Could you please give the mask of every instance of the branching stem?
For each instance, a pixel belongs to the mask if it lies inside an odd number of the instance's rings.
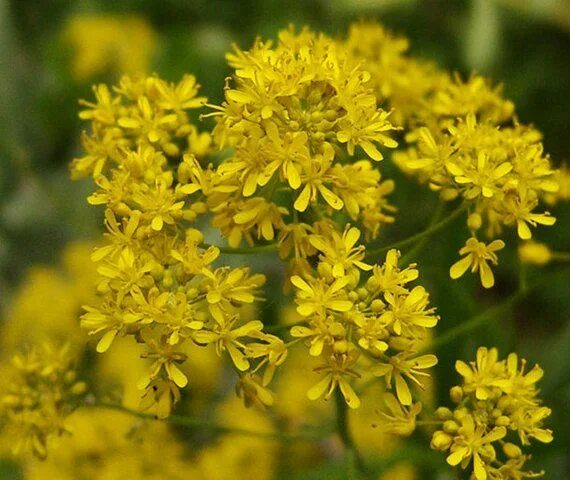
[[[216,246],[222,254],[254,254],[266,252],[273,252],[277,250],[277,244],[273,243],[267,245],[248,247],[235,247],[237,248],[229,247],[224,247]],[[204,242],[202,245],[207,248],[216,245],[212,245]]]
[[[118,404],[103,402],[99,402],[88,405],[91,407],[119,411],[144,420],[164,421],[173,425],[204,431],[221,434],[235,434],[252,437],[270,439],[282,441],[289,441],[310,440],[317,441],[329,437],[333,432],[314,429],[292,432],[270,431],[264,432],[238,427],[222,425],[201,418],[179,415],[172,415],[163,419],[159,419],[155,415],[138,411]]]
[[[400,240],[389,245],[373,249],[367,250],[367,257],[379,255],[386,252],[391,249],[404,247],[415,243],[423,239],[431,236],[443,229],[455,220],[455,219],[468,209],[469,204],[466,203],[461,205],[455,210],[450,213],[446,218],[430,226],[424,230],[407,238]]]

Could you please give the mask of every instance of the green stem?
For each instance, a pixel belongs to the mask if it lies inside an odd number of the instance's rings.
[[[568,252],[552,252],[552,259],[556,261],[563,262],[570,262],[570,253]]]
[[[406,265],[410,263],[413,258],[417,255],[424,249],[428,242],[430,237],[426,236],[418,241],[418,243],[405,255],[401,259],[401,265]],[[439,222],[444,211],[444,203],[440,200],[437,204],[429,224],[427,228],[431,228]]]
[[[417,426],[426,426],[437,425],[441,425],[445,422],[442,421],[436,420],[419,420],[415,422]]]
[[[357,448],[350,433],[348,422],[348,410],[346,402],[339,387],[335,391],[336,418],[337,422],[337,431],[346,451],[346,456],[348,471],[348,478],[354,480],[366,478],[366,467],[362,458],[359,453]]]
[[[264,330],[265,332],[274,334],[289,330],[296,326],[304,326],[308,325],[306,319],[301,321],[289,324],[284,324],[270,325],[265,327]]]
[[[462,336],[478,328],[489,321],[508,310],[517,303],[520,299],[524,297],[529,290],[524,291],[518,291],[510,296],[502,302],[486,310],[466,321],[444,332],[427,347],[425,351],[433,351],[437,350],[451,342],[457,338]]]
[[[144,420],[161,420],[176,426],[208,431],[213,433],[224,434],[237,434],[245,436],[278,440],[283,441],[314,440],[320,440],[329,437],[332,432],[317,430],[309,430],[294,432],[262,432],[239,427],[227,426],[208,421],[201,418],[178,415],[171,415],[164,419],[159,419],[155,415],[138,411],[118,404],[102,402],[98,402],[88,406],[96,408],[108,409],[122,412]]]
[[[277,244],[274,243],[266,245],[249,247],[238,247],[234,248],[230,247],[225,247],[215,246],[219,249],[222,254],[253,254],[267,252],[272,252],[277,250]],[[207,248],[215,245],[204,242],[203,241],[202,245]]]
[[[509,310],[532,291],[546,284],[552,284],[561,281],[560,277],[565,277],[568,273],[568,269],[564,269],[549,275],[544,275],[541,280],[529,286],[524,290],[518,290],[501,302],[474,316],[468,320],[444,332],[425,349],[422,352],[437,350],[458,338],[474,330]]]
[[[455,220],[455,219],[468,209],[469,204],[465,203],[450,213],[447,217],[431,226],[425,230],[409,237],[385,246],[374,249],[368,250],[367,255],[369,257],[373,255],[378,255],[386,252],[391,249],[396,248],[404,247],[414,243],[424,238],[430,237],[444,228]]]

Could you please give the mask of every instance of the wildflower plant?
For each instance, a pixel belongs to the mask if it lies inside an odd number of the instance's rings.
[[[420,426],[432,426],[431,448],[447,452],[447,464],[467,469],[475,480],[519,479],[536,475],[523,469],[529,455],[522,451],[531,441],[550,442],[553,434],[544,424],[551,410],[542,404],[536,384],[544,374],[538,365],[529,371],[514,353],[499,361],[497,349],[479,348],[476,362],[455,364],[463,382],[449,392],[455,407],[434,409],[432,369],[439,363],[435,352],[444,342],[433,333],[440,320],[416,264],[410,261],[416,248],[463,215],[468,237],[448,275],[455,280],[469,270],[479,273],[483,288],[493,288],[500,252],[509,244],[508,228],[517,231],[521,263],[542,265],[565,256],[531,240],[533,227],[555,224],[555,219],[539,203],[563,201],[566,170],[554,171],[536,128],[519,123],[512,104],[488,80],[475,74],[466,79],[439,70],[435,65],[407,56],[408,42],[373,23],[352,24],[346,39],[337,39],[305,29],[283,29],[275,42],[257,39],[248,51],[236,47],[226,56],[233,73],[226,80],[221,105],[209,104],[191,73],[172,84],[155,75],[123,76],[116,86],[95,85],[92,100],[82,100],[79,117],[88,124],[81,138],[84,152],[70,164],[73,179],[92,178],[91,205],[100,206],[106,232],[90,256],[98,275],[95,295],[89,295],[80,322],[100,355],[112,358],[113,352],[138,375],[123,375],[118,382],[128,395],[114,404],[96,389],[85,398],[86,385],[77,379],[66,349],[14,358],[19,377],[1,400],[10,423],[19,425],[36,456],[46,457],[48,440],[66,433],[65,420],[78,405],[117,409],[146,420],[157,418],[185,427],[206,427],[214,433],[244,434],[266,439],[309,440],[324,436],[311,430],[278,431],[261,411],[282,412],[282,421],[303,416],[302,407],[279,406],[283,380],[296,376],[286,370],[310,366],[312,376],[302,382],[306,397],[316,405],[334,397],[339,437],[362,475],[371,474],[351,434],[346,413],[366,407],[368,386],[379,387],[382,404],[374,421],[382,432],[408,437]],[[397,185],[382,173],[382,162],[391,161],[413,180],[425,185],[457,208],[415,235],[389,245],[382,242],[384,226],[397,220],[398,211],[388,198]],[[229,367],[237,398],[256,413],[249,413],[264,431],[225,427],[177,414],[182,398],[201,398],[191,387],[204,371],[217,371],[220,358]],[[218,457],[232,442],[202,447],[192,465],[182,463],[179,442],[157,428],[156,437],[169,445],[172,464],[189,469],[196,478],[210,478]],[[282,295],[277,303],[294,303],[294,321],[265,323],[259,319],[262,302],[268,301],[267,284]],[[270,253],[284,274],[268,280],[247,254]],[[267,443],[260,464],[274,465],[275,445]],[[107,422],[105,415],[90,422],[79,413],[78,422],[91,429]],[[227,400],[228,418],[236,418],[237,400]],[[128,460],[134,454],[116,439]]]

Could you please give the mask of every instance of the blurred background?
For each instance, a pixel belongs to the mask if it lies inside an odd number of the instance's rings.
[[[504,85],[504,95],[514,101],[521,122],[534,124],[544,135],[545,148],[557,166],[570,162],[570,2],[566,0],[239,0],[0,0],[0,308],[5,309],[20,281],[32,264],[56,264],[65,245],[72,240],[97,238],[102,228],[102,211],[86,204],[87,182],[71,182],[66,166],[80,149],[81,125],[77,117],[79,97],[90,99],[92,83],[116,81],[122,73],[157,72],[161,77],[175,81],[187,72],[194,73],[211,103],[220,103],[225,78],[230,72],[223,57],[233,42],[246,49],[256,37],[275,38],[278,30],[290,24],[306,25],[334,36],[344,36],[350,22],[361,19],[376,19],[395,32],[409,38],[413,55],[434,61],[441,67],[467,75],[474,70]],[[477,345],[498,346],[502,352],[515,351],[544,367],[546,374],[543,384],[545,403],[555,410],[549,426],[555,430],[555,443],[535,451],[551,479],[570,478],[570,421],[566,413],[570,403],[570,275],[562,264],[528,269],[529,281],[545,279],[544,287],[537,289],[513,311],[440,351],[436,394],[445,401],[446,393],[456,378],[453,368],[455,358],[472,358]],[[489,292],[482,292],[475,277],[450,282],[446,270],[455,260],[465,234],[458,227],[439,234],[417,258],[423,280],[441,316],[440,332],[454,327],[515,290],[518,272],[515,236],[511,236],[497,272],[497,287]],[[388,160],[382,163],[384,177],[396,179],[397,188],[391,199],[401,212],[393,226],[387,227],[379,239],[386,244],[424,228],[437,201],[436,195],[407,181]],[[555,227],[538,229],[536,237],[558,251],[570,251],[569,204],[558,204],[551,211],[559,220]],[[0,465],[0,478],[9,478]]]

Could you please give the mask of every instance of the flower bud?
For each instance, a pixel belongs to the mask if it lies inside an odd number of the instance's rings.
[[[448,433],[452,434],[456,433],[459,427],[459,426],[455,421],[451,420],[448,420],[444,422],[443,426],[443,430]]]
[[[517,458],[521,456],[522,454],[522,450],[516,445],[512,443],[508,442],[503,445],[503,451],[507,457],[512,458]]]
[[[460,403],[463,397],[463,392],[462,388],[458,386],[455,386],[450,389],[450,396],[451,400],[455,403]]]
[[[372,310],[374,313],[378,313],[382,311],[385,307],[385,303],[381,300],[379,299],[375,299],[371,302],[370,306]]]
[[[442,431],[436,431],[433,435],[430,445],[432,449],[441,450],[445,450],[449,448],[453,440],[453,437],[447,433]]]
[[[452,411],[448,408],[444,407],[440,407],[436,409],[435,414],[436,417],[441,420],[446,420],[451,419],[453,415]]]
[[[481,215],[477,213],[472,213],[474,214],[469,215],[467,222],[468,227],[472,230],[477,230],[481,228],[482,224],[482,219]]]
[[[511,422],[509,418],[509,417],[503,415],[501,416],[500,416],[496,419],[495,424],[498,426],[508,426]]]

